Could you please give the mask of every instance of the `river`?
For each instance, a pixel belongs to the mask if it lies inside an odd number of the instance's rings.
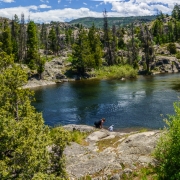
[[[71,82],[67,82],[60,84],[38,88],[34,88],[36,101],[33,104],[39,112],[42,112],[46,124],[51,126],[71,124],[78,124],[93,125],[94,121],[101,119],[102,117],[106,118],[105,127],[107,127],[113,124],[115,129],[136,128],[141,128],[156,129],[163,128],[165,124],[163,119],[167,118],[167,114],[174,114],[173,102],[179,101],[180,91],[180,73],[175,74],[166,74],[151,76],[140,76],[135,80],[127,80],[123,81],[117,80],[87,80]]]

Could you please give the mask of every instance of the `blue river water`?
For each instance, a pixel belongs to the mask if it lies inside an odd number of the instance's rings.
[[[151,76],[140,76],[134,80],[127,80],[123,81],[117,80],[86,80],[71,82],[67,82],[60,84],[38,88],[34,88],[36,101],[33,104],[36,108],[38,112],[42,112],[46,124],[52,126],[71,124],[78,124],[93,125],[94,121],[100,120],[102,117],[106,118],[105,127],[107,127],[113,124],[115,129],[132,128],[143,128],[156,129],[163,128],[165,124],[163,119],[168,117],[167,114],[173,115],[174,113],[173,103],[179,101],[180,91],[180,73],[175,74],[166,74]]]

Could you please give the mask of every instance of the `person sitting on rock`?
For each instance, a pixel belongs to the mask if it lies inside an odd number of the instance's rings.
[[[96,128],[100,128],[101,129],[104,122],[105,122],[105,118],[102,118],[101,120],[94,122],[94,124]]]
[[[112,132],[113,130],[113,126],[115,125],[112,125],[107,129]]]

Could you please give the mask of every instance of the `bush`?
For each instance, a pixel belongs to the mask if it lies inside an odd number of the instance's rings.
[[[179,50],[176,54],[176,58],[179,59],[180,59],[180,54]]]
[[[23,84],[27,84],[27,75],[25,71],[23,71],[21,67],[13,63],[12,57],[1,51],[0,56],[0,83],[1,81],[0,90],[0,153],[0,179],[24,179],[28,180],[33,179],[62,179],[67,177],[65,169],[65,161],[63,151],[69,140],[68,132],[61,128],[55,128],[51,130],[48,126],[45,125],[41,113],[36,112],[35,108],[31,105],[31,101],[33,98],[33,93],[28,89],[22,88]]]
[[[159,178],[159,179],[163,179],[174,180],[180,179],[180,155],[179,157],[180,151],[180,103],[178,102],[179,103],[174,103],[175,115],[173,115],[169,116],[169,120],[166,120],[167,128],[165,128],[161,138],[160,139],[155,150],[155,157],[158,161],[157,170],[157,174]]]
[[[167,47],[167,50],[172,54],[176,54],[176,45],[173,43],[169,43]]]
[[[85,140],[85,139],[88,135],[90,133],[82,132],[81,132],[77,130],[70,132],[70,142],[75,142],[79,144],[86,145],[87,143]]]
[[[133,69],[134,68],[129,65],[115,65],[113,66],[109,66],[103,67],[100,69],[95,71],[95,75],[96,77],[101,79],[104,78],[109,79],[113,79],[130,78],[135,78],[137,75],[137,70]]]

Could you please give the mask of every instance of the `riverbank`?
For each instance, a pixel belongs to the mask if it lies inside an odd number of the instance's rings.
[[[78,144],[74,142],[67,146],[63,154],[66,156],[66,169],[68,173],[70,180],[74,180],[82,178],[86,179],[87,178],[94,180],[101,179],[105,180],[108,179],[117,179],[115,180],[123,179],[124,176],[127,179],[133,179],[138,176],[139,170],[147,167],[156,165],[156,160],[153,158],[152,153],[161,134],[161,132],[157,130],[144,132],[136,131],[131,132],[127,133],[119,132],[110,132],[105,129],[96,129],[90,126],[82,125],[67,125],[63,127],[69,131],[76,130],[89,133],[89,134],[85,139],[87,145]]]

